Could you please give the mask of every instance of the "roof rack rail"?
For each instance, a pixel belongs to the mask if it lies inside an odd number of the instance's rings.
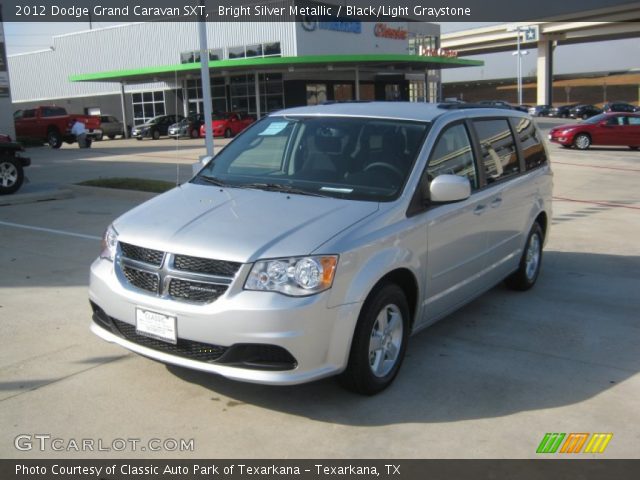
[[[509,109],[504,106],[473,103],[448,102],[446,102],[437,104],[438,108],[445,109],[467,109],[482,108],[505,109]]]
[[[321,105],[346,104],[351,103],[371,103],[371,101],[369,100],[328,100],[321,103]]]

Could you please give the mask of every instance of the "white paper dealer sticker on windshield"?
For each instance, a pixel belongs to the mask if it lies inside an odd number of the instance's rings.
[[[289,124],[289,122],[273,122],[262,132],[258,134],[261,136],[268,136],[275,135],[279,133],[286,128]]]
[[[136,332],[141,335],[174,344],[177,344],[176,323],[176,317],[167,315],[161,313],[139,308],[136,308]]]

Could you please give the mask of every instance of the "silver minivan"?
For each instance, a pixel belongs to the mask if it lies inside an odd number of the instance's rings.
[[[552,174],[543,140],[529,115],[515,111],[446,104],[364,102],[293,108],[273,113],[250,127],[223,149],[188,182],[125,213],[107,228],[99,258],[91,266],[90,299],[93,310],[92,331],[102,338],[153,359],[245,381],[269,384],[298,384],[337,374],[347,388],[370,395],[387,387],[397,375],[405,355],[409,336],[436,322],[503,280],[514,289],[527,290],[536,283],[551,219]]]

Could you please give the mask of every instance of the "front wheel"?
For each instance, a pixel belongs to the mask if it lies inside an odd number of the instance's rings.
[[[21,164],[16,159],[8,157],[0,158],[0,195],[15,193],[20,187],[24,180],[24,172]]]
[[[160,137],[160,132],[158,130],[154,130],[152,134],[153,141],[154,140],[158,140]]]
[[[224,137],[227,138],[231,138],[233,135],[233,133],[231,129],[227,128],[224,133]]]
[[[590,147],[591,143],[591,138],[586,134],[582,133],[577,135],[574,140],[574,145],[577,149],[582,150],[586,150]]]
[[[102,141],[104,137],[104,134],[102,133],[100,133],[95,135],[95,141]]]
[[[364,395],[373,395],[387,388],[394,380],[402,364],[408,342],[410,313],[406,296],[398,284],[384,283],[377,287],[368,297],[361,311],[354,334],[347,368],[338,379],[345,388]]]
[[[634,151],[636,151],[640,148],[637,146],[629,146],[630,149]]]
[[[542,248],[544,236],[539,223],[535,222],[528,236],[526,244],[520,260],[518,270],[504,280],[508,287],[515,290],[524,291],[532,288],[535,284],[539,274],[542,260]]]
[[[199,130],[197,129],[193,129],[191,132],[191,137],[192,139],[196,139],[199,138]]]

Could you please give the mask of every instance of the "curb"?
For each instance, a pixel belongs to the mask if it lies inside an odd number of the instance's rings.
[[[45,201],[66,199],[74,197],[74,193],[72,189],[64,188],[65,189],[50,190],[42,192],[21,194],[20,193],[0,196],[0,206],[5,206],[23,204]]]
[[[128,200],[146,201],[158,195],[158,193],[138,191],[134,190],[117,189],[113,188],[99,187],[70,184],[71,185],[65,185],[65,188],[79,195],[106,196],[113,198]]]

